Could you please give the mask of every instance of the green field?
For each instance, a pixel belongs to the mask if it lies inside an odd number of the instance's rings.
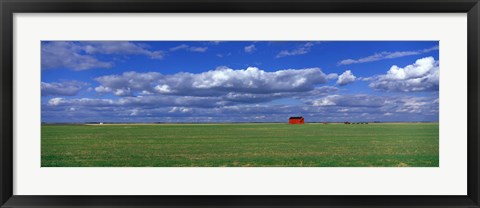
[[[362,124],[311,124],[299,125],[277,124],[169,124],[147,125],[43,125],[41,133],[41,167],[207,167],[267,167],[271,166],[288,167],[439,167],[439,127],[438,123]]]

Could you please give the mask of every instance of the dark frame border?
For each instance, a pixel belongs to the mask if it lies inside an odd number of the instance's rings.
[[[0,79],[0,113],[1,117],[0,134],[0,203],[1,207],[136,207],[261,207],[369,207],[374,206],[393,207],[480,207],[479,144],[480,129],[478,125],[479,111],[480,75],[479,71],[480,49],[479,39],[480,7],[479,0],[338,0],[177,0],[56,0],[0,0],[1,22],[0,33],[0,62],[1,66]],[[223,13],[318,13],[322,12],[339,13],[467,13],[468,17],[468,65],[468,177],[468,195],[464,196],[305,196],[86,196],[35,196],[13,195],[13,100],[13,13],[126,13],[155,13],[159,12],[170,13],[204,12]]]

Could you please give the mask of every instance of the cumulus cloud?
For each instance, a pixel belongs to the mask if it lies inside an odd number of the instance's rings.
[[[356,78],[350,70],[347,70],[339,76],[338,75],[338,79],[336,83],[339,85],[345,85],[353,82],[357,79]]]
[[[337,79],[338,78],[338,74],[336,73],[331,73],[327,75],[327,79],[332,80],[333,79]]]
[[[281,70],[273,72],[267,72],[254,67],[250,67],[244,70],[237,70],[226,68],[222,68],[198,74],[183,73],[176,76],[169,77],[175,79],[175,86],[171,87],[173,89],[202,90],[210,89],[220,91],[246,92],[259,94],[264,93],[303,91],[311,90],[315,84],[321,84],[326,82],[326,76],[319,68],[299,69],[293,69]],[[173,83],[166,83],[169,85],[173,85]]]
[[[67,81],[63,82],[53,82],[49,83],[45,82],[41,82],[41,95],[44,96],[74,96],[78,94],[78,93],[82,88],[83,87],[87,85],[87,83],[80,82],[76,81]]]
[[[179,45],[175,47],[170,48],[169,50],[172,51],[185,50],[193,52],[206,52],[208,48],[209,47],[198,47],[190,46],[186,44],[183,44]]]
[[[373,55],[362,58],[356,59],[346,59],[339,62],[338,65],[346,65],[353,64],[370,62],[382,60],[386,59],[390,59],[402,57],[407,56],[418,55],[426,53],[437,50],[439,49],[438,45],[433,47],[414,51],[402,51],[390,52],[386,51],[378,53],[373,54]]]
[[[251,67],[244,69],[236,70],[224,67],[209,71],[196,74],[183,72],[171,75],[165,75],[155,72],[144,73],[130,72],[123,73],[122,75],[112,75],[95,78],[101,85],[94,89],[98,92],[106,92],[115,94],[119,96],[130,96],[137,92],[148,92],[158,94],[195,96],[220,96],[232,93],[266,94],[288,92],[304,92],[314,89],[316,84],[322,84],[326,82],[327,76],[318,68],[280,70],[273,72],[266,72],[255,67]]]
[[[418,59],[414,64],[406,66],[402,68],[395,65],[391,67],[387,73],[383,75],[372,77],[372,82],[368,85],[375,89],[390,91],[414,92],[419,91],[438,91],[439,83],[439,62],[432,57],[425,57],[427,58]]]
[[[288,56],[292,56],[301,55],[309,53],[311,49],[311,48],[316,44],[312,42],[308,42],[306,43],[301,45],[295,49],[291,50],[283,50],[278,53],[276,57],[276,58],[280,58]]]
[[[53,68],[61,68],[63,67],[78,71],[96,68],[110,68],[113,66],[113,62],[107,61],[102,61],[93,56],[94,54],[121,55],[144,55],[154,59],[161,59],[165,56],[163,51],[153,51],[148,49],[148,45],[122,41],[82,41],[78,42],[68,41],[49,41],[47,42],[42,42],[42,68],[46,69]]]
[[[247,53],[253,53],[256,49],[256,48],[254,44],[250,44],[252,45],[246,46],[244,47],[244,51]]]
[[[155,83],[164,76],[157,72],[138,73],[136,72],[126,72],[121,75],[109,75],[96,78],[94,79],[102,85],[95,88],[95,91],[101,93],[112,93],[118,96],[132,96],[134,92],[141,92],[144,94],[149,94],[155,91]]]

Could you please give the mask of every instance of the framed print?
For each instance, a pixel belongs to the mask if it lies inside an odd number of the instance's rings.
[[[1,148],[1,207],[139,207],[358,207],[362,206],[409,207],[479,207],[478,152],[478,59],[479,6],[477,0],[459,1],[442,0],[405,2],[391,1],[288,1],[270,0],[250,2],[238,1],[44,1],[2,1]]]

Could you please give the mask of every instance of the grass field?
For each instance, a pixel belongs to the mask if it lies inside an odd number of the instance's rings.
[[[243,166],[264,167],[268,166],[289,167],[400,167],[406,166],[417,167],[439,167],[439,123],[402,123],[392,124],[383,123],[366,125],[322,124],[311,124],[299,125],[277,124],[171,124],[145,125],[42,125],[41,160],[42,167],[217,167],[232,167]]]

